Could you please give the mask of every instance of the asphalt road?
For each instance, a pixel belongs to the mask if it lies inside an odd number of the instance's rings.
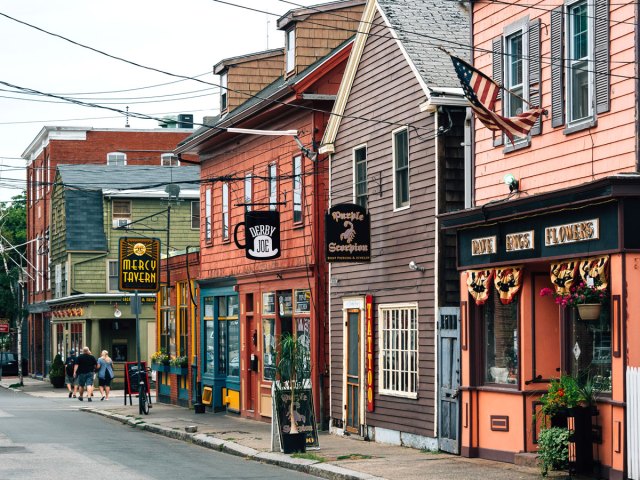
[[[78,407],[87,405],[71,399],[39,398],[0,388],[0,480],[79,479],[87,480],[172,479],[188,480],[215,479],[311,479],[315,477],[248,460],[135,429],[107,419],[78,411]]]

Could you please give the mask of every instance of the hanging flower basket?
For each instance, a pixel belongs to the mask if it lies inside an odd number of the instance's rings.
[[[579,316],[581,319],[586,321],[591,320],[595,320],[599,319],[601,310],[601,303],[595,303],[593,304],[579,304],[576,306],[578,310]]]

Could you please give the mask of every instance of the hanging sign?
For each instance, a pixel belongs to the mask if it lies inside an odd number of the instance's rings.
[[[160,278],[160,240],[153,238],[139,238],[121,237],[119,241],[119,291],[128,291],[156,292],[159,290]]]
[[[366,295],[365,299],[366,337],[366,384],[367,412],[374,412],[374,336],[373,313],[373,302],[372,295]]]
[[[270,260],[278,258],[281,254],[280,243],[280,227],[279,212],[275,211],[249,211],[245,213],[245,221],[237,224],[234,230],[234,240],[237,247],[245,250],[246,258],[254,260]],[[238,230],[240,226],[244,226],[245,232],[245,244],[241,245],[238,239]]]
[[[325,232],[326,258],[327,262],[367,262],[371,260],[370,249],[370,217],[365,208],[359,205],[346,203],[332,206],[325,216]]]

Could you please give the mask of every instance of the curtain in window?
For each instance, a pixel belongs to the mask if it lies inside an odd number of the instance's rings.
[[[590,279],[594,280],[594,285],[600,290],[604,290],[608,287],[607,270],[609,255],[604,255],[606,256],[593,257],[582,259],[580,262],[579,271],[581,276],[585,283],[589,284]]]
[[[577,269],[579,261],[576,258],[571,260],[564,261],[557,263],[552,263],[550,269],[551,280],[557,294],[560,295],[566,295],[570,293],[570,288],[576,279],[577,273]]]
[[[483,305],[487,300],[490,292],[491,280],[493,276],[493,270],[467,270],[467,282],[469,294],[474,298],[477,305]]]
[[[506,266],[506,267],[495,269],[494,283],[502,304],[507,305],[511,303],[520,289],[523,266]]]

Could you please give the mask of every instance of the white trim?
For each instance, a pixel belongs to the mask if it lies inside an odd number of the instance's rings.
[[[106,288],[105,290],[109,293],[114,293],[120,291],[117,289],[114,290],[110,288],[110,267],[111,263],[116,263],[116,264],[120,263],[118,259],[106,259]],[[118,270],[120,270],[119,269],[119,265],[118,266]],[[120,272],[118,271],[118,276]]]
[[[368,169],[368,148],[366,143],[362,143],[352,148],[352,160],[353,182],[352,203],[356,204],[357,198],[357,174],[356,161],[355,154],[356,150],[360,150],[364,148],[365,152],[365,165]],[[367,189],[366,195],[368,200],[368,180],[369,179],[365,178]]]
[[[438,328],[439,322],[439,318],[438,313],[439,309],[440,287],[438,280],[440,277],[440,264],[439,260],[440,244],[439,240],[440,238],[439,217],[440,209],[440,195],[435,194],[435,232],[434,239],[435,245],[433,257],[434,259],[434,277],[433,316],[435,325],[433,326],[434,338],[434,354],[433,358],[434,364],[433,368],[435,381],[433,386],[434,396],[434,417],[433,424],[434,428],[433,435],[437,438],[438,434],[439,412],[439,404],[438,397],[439,391],[438,372],[439,332]],[[435,172],[435,192],[439,192],[442,187],[439,182],[441,169],[439,153],[440,136],[435,135],[434,142]],[[434,131],[439,132],[439,117],[437,113],[434,114]]]
[[[410,208],[411,204],[410,183],[411,185],[410,176],[410,138],[408,125],[395,129],[391,132],[392,166],[393,199],[392,197],[393,212],[401,211]],[[395,142],[396,134],[403,130],[407,131],[407,185],[408,201],[407,205],[399,206],[396,205],[396,169]]]
[[[107,153],[106,158],[106,164],[109,166],[126,166],[127,164],[127,157],[126,153],[118,151],[115,151]],[[118,155],[122,155],[124,158],[124,163],[110,163],[110,156],[114,155],[112,156]]]
[[[530,61],[529,50],[529,16],[526,16],[506,26],[503,31],[502,40],[502,47],[504,62],[501,83],[508,89],[513,89],[513,85],[506,80],[510,77],[509,72],[510,68],[509,60],[511,57],[508,46],[508,38],[513,36],[519,33],[522,39],[522,97],[528,101],[530,93],[529,90],[529,65]],[[504,98],[503,114],[508,117],[512,115],[508,109],[512,97],[505,91]],[[523,111],[525,107],[523,103]]]

